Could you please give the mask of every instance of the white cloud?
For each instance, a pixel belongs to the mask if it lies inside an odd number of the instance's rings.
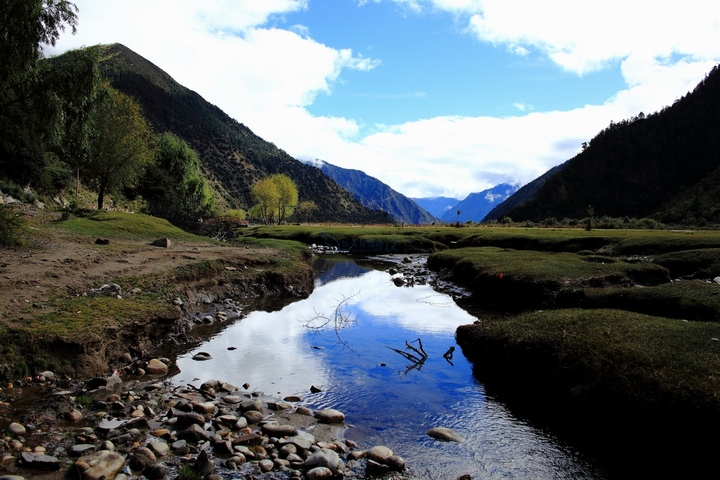
[[[549,0],[543,2],[510,0],[392,0],[417,15],[430,8],[452,13],[480,41],[489,42],[518,56],[518,63],[543,55],[564,70],[579,75],[619,63],[627,86],[601,105],[589,105],[569,111],[538,112],[518,101],[519,117],[434,117],[396,125],[361,125],[353,118],[310,115],[308,108],[319,93],[330,93],[345,69],[368,71],[378,66],[381,59],[365,58],[342,46],[327,46],[311,38],[312,32],[300,25],[283,26],[283,15],[315,6],[308,0],[212,0],[201,2],[190,0],[75,0],[80,10],[78,36],[63,35],[55,52],[86,45],[120,42],[157,64],[185,86],[191,88],[266,139],[301,159],[320,158],[343,167],[360,168],[409,196],[445,195],[460,198],[503,182],[524,184],[575,154],[585,142],[610,123],[644,112],[648,114],[661,108],[693,88],[720,58],[720,3],[692,0],[681,3],[658,2],[649,7],[644,2]],[[409,94],[422,97],[423,91]],[[368,127],[373,133],[362,136]]]

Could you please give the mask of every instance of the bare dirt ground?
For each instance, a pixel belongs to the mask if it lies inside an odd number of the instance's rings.
[[[30,247],[14,249],[0,249],[0,321],[11,319],[21,319],[48,310],[47,303],[53,294],[76,292],[99,287],[115,278],[158,273],[180,266],[206,260],[224,260],[241,263],[249,254],[260,253],[260,249],[250,249],[218,245],[211,242],[172,242],[169,248],[152,246],[148,243],[111,239],[109,245],[95,245],[95,237],[73,242],[51,233],[44,234],[40,238],[30,238]]]

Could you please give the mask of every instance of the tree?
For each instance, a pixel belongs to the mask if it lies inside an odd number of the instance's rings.
[[[0,171],[11,178],[26,183],[39,178],[43,171],[45,152],[58,142],[59,124],[62,120],[61,107],[64,92],[58,90],[58,82],[52,64],[42,61],[42,45],[54,45],[62,32],[69,25],[75,34],[77,22],[77,6],[65,0],[0,0],[0,11],[3,17],[0,21],[0,127]],[[76,90],[68,89],[75,94]]]
[[[286,218],[292,214],[298,203],[298,191],[295,183],[289,176],[282,174],[274,174],[259,181],[253,186],[251,191],[253,196],[258,203],[250,210],[252,214],[259,217],[265,224],[269,224],[274,223],[277,215],[277,224],[283,222]]]
[[[154,160],[152,147],[153,135],[141,112],[139,105],[131,98],[106,84],[102,99],[94,110],[91,116],[92,137],[90,141],[90,156],[85,175],[90,185],[98,190],[98,209],[102,209],[105,195],[116,191],[121,188],[135,186],[147,167]]]
[[[195,151],[183,140],[171,133],[164,133],[159,138],[155,151],[154,162],[148,169],[140,184],[139,191],[148,203],[149,212],[153,215],[165,218],[174,223],[182,225],[194,222],[199,218],[212,216],[215,210],[215,194],[201,171],[200,161]]]
[[[296,209],[299,215],[305,215],[305,223],[308,223],[308,218],[310,214],[314,211],[318,209],[318,208],[315,202],[310,200],[299,202]]]

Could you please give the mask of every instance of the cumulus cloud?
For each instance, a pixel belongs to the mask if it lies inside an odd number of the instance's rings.
[[[524,184],[577,153],[581,145],[612,121],[658,110],[693,88],[720,58],[720,5],[704,0],[686,0],[680,7],[668,2],[657,2],[649,8],[641,2],[549,0],[543,2],[512,0],[358,0],[358,8],[367,3],[395,2],[411,15],[422,15],[427,11],[450,12],[463,28],[457,32],[514,54],[518,62],[547,58],[560,69],[578,76],[617,64],[627,85],[603,103],[565,111],[534,111],[531,106],[517,101],[518,115],[505,117],[440,116],[394,125],[362,125],[354,118],[312,115],[308,110],[319,94],[330,93],[346,69],[367,72],[379,67],[383,58],[366,58],[342,45],[326,45],[312,38],[312,31],[301,25],[285,24],[283,16],[316,6],[310,0],[208,0],[201,2],[190,0],[74,0],[81,12],[78,36],[64,35],[51,54],[85,45],[120,42],[157,64],[182,84],[194,90],[263,137],[301,159],[321,158],[346,168],[360,168],[407,195],[416,197],[442,195],[460,198],[503,182]],[[407,95],[424,98],[425,93],[408,85]]]

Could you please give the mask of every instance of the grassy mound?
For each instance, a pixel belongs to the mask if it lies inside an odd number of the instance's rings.
[[[582,287],[601,287],[621,285],[627,286],[636,284],[655,285],[670,281],[667,270],[652,263],[633,263],[595,255],[581,255],[564,252],[545,252],[529,250],[518,250],[493,247],[475,247],[442,251],[431,255],[428,260],[428,265],[431,269],[448,271],[454,281],[468,287],[476,296],[478,300],[489,306],[511,311],[554,306],[557,295]]]

